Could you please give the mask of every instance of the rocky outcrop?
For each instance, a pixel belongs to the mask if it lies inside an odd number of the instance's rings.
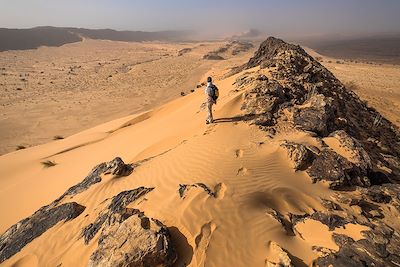
[[[119,213],[113,213],[107,219],[99,238],[98,248],[93,253],[90,258],[88,266],[136,266],[140,267],[155,266],[166,267],[171,266],[177,260],[177,254],[172,246],[168,229],[159,221],[146,217],[143,213],[138,210],[132,209],[126,209]]]
[[[210,60],[223,60],[225,59],[221,56],[215,53],[211,53],[213,52],[209,53],[203,56],[203,59]]]
[[[332,253],[324,257],[320,257],[314,262],[313,266],[337,266],[341,267],[354,266],[399,266],[400,262],[400,258],[399,254],[400,250],[400,235],[391,228],[385,225],[378,225],[370,231],[365,232],[365,238],[357,241],[345,236],[334,236],[334,240],[340,248],[338,252]]]
[[[270,245],[270,250],[279,257],[277,262],[266,261],[266,267],[291,267],[295,266],[293,265],[289,256],[287,252],[282,249],[276,242],[271,242]]]
[[[85,209],[85,207],[75,202],[70,202],[54,207],[50,206],[46,206],[38,210],[31,216],[17,223],[7,230],[0,238],[0,263],[4,261],[20,251],[23,247],[55,225],[59,222],[72,220],[81,214]]]
[[[330,187],[334,189],[338,189],[342,188],[346,186],[359,185],[363,186],[368,184],[368,180],[364,181],[359,179],[353,171],[353,165],[347,159],[333,151],[329,149],[325,149],[318,155],[311,165],[307,171],[314,182],[320,181],[322,180],[330,182]]]
[[[124,191],[113,197],[108,207],[100,213],[94,222],[88,225],[83,229],[82,234],[85,244],[88,244],[97,233],[101,230],[103,226],[106,221],[110,221],[111,218],[115,217],[115,214],[120,214],[122,217],[122,213],[126,211],[126,206],[132,202],[140,198],[153,190],[154,188],[140,187],[132,190]]]
[[[183,56],[183,55],[192,51],[192,48],[184,48],[178,51],[178,56]]]
[[[256,79],[248,73],[235,83],[238,91],[246,87],[242,109],[247,115],[248,121],[267,131],[276,130],[277,123],[282,119],[290,122],[301,130],[314,132],[317,138],[329,136],[337,138],[344,147],[352,152],[354,156],[350,161],[328,150],[321,152],[310,172],[316,181],[321,180],[329,180],[338,184],[337,188],[356,185],[367,186],[389,182],[400,181],[400,134],[397,127],[385,119],[381,115],[358,98],[352,91],[347,89],[334,75],[309,55],[299,46],[288,44],[281,40],[271,37],[260,45],[259,49],[247,63],[235,71],[240,71],[258,66],[262,69],[267,68],[270,75],[264,79]],[[325,167],[318,168],[316,163],[322,163]],[[332,171],[326,171],[327,167],[332,167]]]
[[[372,164],[371,159],[369,155],[363,147],[361,143],[354,138],[349,135],[343,130],[339,130],[331,133],[329,136],[335,138],[340,143],[341,147],[345,148],[346,150],[350,152],[351,156],[350,160],[354,165],[358,167],[360,171],[366,175],[372,168]]]
[[[310,165],[314,158],[314,154],[304,145],[291,142],[286,142],[280,145],[286,150],[295,170],[303,170],[307,168]]]
[[[203,190],[210,196],[214,198],[222,198],[224,194],[225,189],[225,185],[223,183],[219,183],[215,185],[214,190],[211,190],[210,187],[203,183],[197,183],[193,184],[179,184],[179,188],[178,191],[180,198],[184,199],[187,195],[188,191],[193,188],[199,188]]]
[[[316,133],[322,136],[326,136],[330,132],[329,130],[333,128],[331,124],[334,117],[335,112],[332,98],[326,97],[321,94],[313,95],[300,106],[297,106],[293,114],[293,120],[295,125],[299,126],[304,130],[311,131]]]
[[[129,164],[125,164],[119,156],[109,162],[105,162],[100,164],[93,168],[89,174],[79,183],[71,187],[61,196],[53,202],[53,205],[59,203],[63,199],[68,196],[72,196],[82,192],[86,190],[93,185],[97,183],[101,182],[102,178],[101,179],[101,174],[111,174],[117,177],[126,176],[132,173],[133,169],[133,165]]]
[[[128,175],[133,171],[133,166],[125,164],[124,163],[121,158],[118,157],[107,163],[102,163],[93,168],[89,174],[79,183],[71,187],[58,198],[48,205],[43,207],[38,210],[31,216],[22,220],[8,229],[5,233],[0,236],[0,262],[4,261],[22,249],[26,245],[52,227],[57,223],[63,221],[68,221],[73,219],[80,215],[85,209],[85,207],[75,202],[59,204],[68,197],[71,197],[86,190],[95,184],[101,182],[101,174],[111,174],[117,177]]]

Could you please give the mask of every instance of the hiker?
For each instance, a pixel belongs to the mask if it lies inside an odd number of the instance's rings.
[[[219,95],[218,88],[212,83],[212,79],[213,78],[209,77],[207,79],[207,86],[205,90],[206,98],[206,103],[208,114],[206,122],[206,124],[213,123],[214,119],[213,121],[212,106],[217,103],[216,102]]]

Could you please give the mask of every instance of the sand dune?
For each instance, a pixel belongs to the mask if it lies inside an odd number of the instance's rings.
[[[285,238],[279,225],[262,212],[265,205],[281,212],[303,213],[323,209],[318,200],[320,196],[329,197],[328,189],[319,185],[312,185],[305,174],[293,172],[289,167],[288,159],[277,143],[267,138],[253,126],[248,126],[244,122],[232,123],[222,123],[210,126],[204,124],[204,112],[199,107],[204,98],[203,92],[199,91],[154,110],[145,121],[143,115],[131,116],[95,128],[59,141],[4,155],[0,167],[8,179],[1,179],[1,211],[10,215],[2,221],[1,232],[16,221],[28,216],[39,207],[50,202],[62,193],[68,185],[79,182],[93,166],[99,162],[106,161],[118,155],[128,162],[136,162],[150,158],[135,170],[131,176],[119,179],[107,179],[73,199],[79,203],[85,203],[87,217],[78,217],[79,223],[58,225],[24,248],[18,256],[7,263],[28,261],[29,255],[36,255],[39,264],[85,265],[95,246],[85,246],[81,240],[70,239],[71,235],[79,235],[80,229],[93,220],[93,215],[104,200],[125,189],[146,186],[159,188],[142,202],[135,205],[148,215],[160,219],[168,225],[176,227],[188,239],[188,243],[195,251],[192,257],[192,266],[202,266],[206,261],[209,266],[233,266],[260,265],[268,252],[265,242],[279,237],[280,244],[298,252],[297,257],[313,260],[311,246],[300,240],[292,240]],[[232,117],[241,113],[233,100],[242,93],[230,94],[230,86],[236,77],[216,83],[221,87],[221,100],[216,107],[216,114]],[[184,200],[179,199],[178,184],[192,184],[200,181],[211,187],[221,182],[226,189],[222,198],[212,199],[200,189],[191,189]],[[46,159],[54,160],[58,165],[44,170],[40,162]],[[235,247],[247,239],[245,247]],[[18,166],[25,166],[24,171],[18,171]],[[241,250],[232,256],[231,250]],[[15,190],[19,190],[20,195],[14,195]],[[161,125],[165,125],[162,131],[158,130]],[[71,247],[62,254],[63,248]],[[79,252],[80,257],[72,256]],[[262,225],[270,225],[269,229]]]
[[[86,245],[82,237],[82,230],[96,220],[110,203],[112,197],[123,191],[142,187],[155,188],[126,206],[145,212],[146,216],[157,219],[168,227],[178,258],[174,266],[272,266],[287,261],[296,266],[312,265],[316,259],[339,251],[341,247],[334,240],[334,236],[345,235],[355,242],[364,240],[376,221],[372,219],[362,225],[364,204],[351,204],[353,192],[332,191],[329,181],[313,183],[309,172],[294,169],[293,160],[282,145],[291,142],[312,148],[318,158],[331,147],[346,158],[352,156],[328,137],[324,139],[314,132],[295,127],[289,119],[295,115],[289,108],[282,108],[272,133],[268,127],[257,123],[251,123],[246,109],[242,108],[261,81],[272,80],[277,71],[275,67],[264,68],[252,67],[231,76],[226,75],[230,70],[229,66],[243,64],[243,56],[212,64],[210,70],[202,73],[196,83],[200,83],[211,74],[220,90],[220,97],[215,107],[216,123],[205,125],[204,92],[199,90],[147,111],[123,117],[86,130],[63,139],[6,154],[0,157],[0,214],[4,215],[0,223],[0,232],[4,232],[12,225],[61,196],[69,187],[78,183],[98,164],[120,156],[126,163],[133,163],[134,171],[126,176],[101,173],[101,181],[90,186],[87,190],[61,198],[60,204],[76,202],[85,206],[84,211],[74,219],[60,222],[30,242],[19,252],[2,262],[6,266],[86,266],[93,252],[98,248],[99,233]],[[387,217],[384,222],[397,230],[400,225],[389,217],[399,213],[391,206],[380,203],[381,210]],[[326,224],[310,216],[318,216],[326,212],[335,212]],[[55,166],[45,168],[42,162],[48,160],[54,162]],[[346,220],[336,214],[350,217],[353,221]],[[177,59],[162,59],[167,62]],[[159,62],[150,65],[155,68]]]
[[[188,94],[195,89],[202,76],[215,65],[222,64],[227,67],[239,60],[244,60],[251,55],[244,53],[235,56],[223,63],[203,60],[203,55],[225,44],[221,43],[131,43],[91,40],[87,40],[83,42],[71,44],[56,48],[43,47],[35,50],[0,52],[0,60],[3,64],[0,70],[0,104],[1,108],[0,129],[0,136],[2,140],[0,147],[0,154],[31,146],[48,142],[57,136],[64,137],[114,119],[151,109],[180,96],[181,92]],[[182,48],[191,48],[191,52],[181,56],[177,55]]]

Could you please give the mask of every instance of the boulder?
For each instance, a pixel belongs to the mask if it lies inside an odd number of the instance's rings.
[[[338,215],[330,213],[322,212],[314,212],[309,218],[320,222],[328,226],[329,230],[332,231],[336,228],[339,227],[341,227],[349,223],[349,221],[342,217]]]
[[[372,168],[372,164],[371,159],[369,155],[363,147],[361,143],[357,140],[349,135],[343,130],[339,130],[331,133],[329,136],[338,140],[341,146],[351,153],[351,157],[349,160],[360,169],[360,171],[366,175]]]
[[[291,260],[287,252],[282,249],[277,243],[272,241],[271,243],[270,241],[270,250],[276,255],[278,255],[278,261],[276,262],[266,261],[266,267],[292,267],[294,266],[291,261]]]
[[[133,166],[130,164],[125,164],[123,160],[119,157],[116,157],[116,158],[106,164],[106,167],[105,174],[110,174],[114,175],[118,177],[122,176],[126,176],[132,173],[133,169]]]
[[[11,227],[5,233],[0,236],[0,263],[4,261],[20,251],[23,247],[55,225],[59,222],[72,220],[81,214],[85,209],[85,207],[75,202],[70,202],[55,207],[47,206],[41,208],[28,218],[24,219]]]
[[[90,257],[88,266],[134,266],[141,267],[154,266],[165,267],[172,266],[177,258],[177,254],[171,243],[171,240],[168,228],[158,221],[147,217],[142,212],[132,209],[127,209],[123,212],[113,214],[107,219],[100,236],[97,248]]]
[[[293,120],[295,125],[300,126],[304,130],[311,131],[316,133],[322,136],[328,135],[332,127],[331,125],[334,118],[334,111],[333,102],[332,98],[326,97],[321,94],[316,95],[312,95],[303,105],[297,107],[293,114]]]
[[[311,163],[314,158],[314,154],[304,145],[291,142],[287,142],[280,145],[286,150],[289,157],[295,170],[305,170]]]
[[[308,173],[313,180],[313,182],[324,180],[329,182],[331,188],[339,188],[345,186],[349,186],[351,178],[348,174],[353,169],[353,165],[345,158],[333,151],[329,149],[325,149],[318,155],[311,165],[307,170]]]
[[[127,205],[138,199],[142,197],[153,190],[154,188],[139,187],[135,189],[121,192],[112,198],[111,202],[105,210],[101,211],[95,221],[86,226],[82,231],[82,236],[84,239],[85,244],[88,244],[92,239],[102,228],[105,222],[107,221],[116,214],[120,214],[125,212]]]

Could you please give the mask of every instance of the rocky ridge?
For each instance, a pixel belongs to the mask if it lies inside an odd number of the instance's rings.
[[[301,47],[270,37],[260,45],[259,49],[245,65],[232,70],[231,75],[245,71],[236,79],[234,92],[244,91],[242,109],[249,123],[257,125],[271,137],[287,130],[308,133],[322,146],[316,147],[291,141],[284,141],[281,146],[286,152],[296,171],[306,171],[314,182],[325,181],[336,191],[335,198],[331,200],[321,200],[327,210],[303,215],[283,214],[271,209],[267,212],[279,222],[289,235],[297,235],[296,225],[307,220],[316,220],[328,226],[330,231],[350,223],[366,226],[371,229],[362,232],[363,238],[357,241],[345,235],[333,235],[333,240],[339,247],[339,251],[333,251],[326,248],[315,247],[315,252],[321,256],[314,262],[314,266],[399,266],[400,226],[389,218],[400,216],[400,134],[397,127],[360,99],[355,93],[348,89],[325,68],[304,51]]]

